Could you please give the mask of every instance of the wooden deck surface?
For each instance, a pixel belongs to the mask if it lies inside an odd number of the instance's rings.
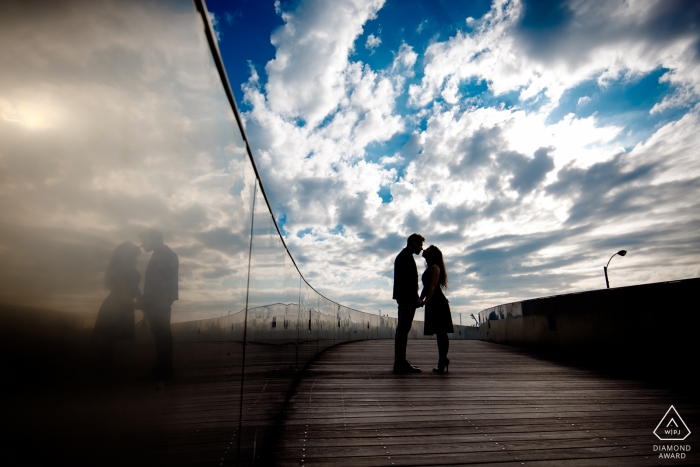
[[[478,341],[452,341],[449,356],[451,361],[449,374],[430,374],[438,358],[435,341],[408,341],[408,358],[424,370],[419,375],[396,375],[392,373],[393,340],[348,343],[328,350],[310,366],[290,402],[275,453],[278,465],[371,466],[390,465],[501,465],[592,466],[687,465],[700,463],[694,433],[681,443],[660,442],[652,433],[672,403],[692,432],[699,429],[700,407],[697,396],[681,389],[668,389],[660,385],[603,375],[595,370],[566,365],[540,352]],[[659,460],[654,444],[680,444],[692,446],[685,459]]]
[[[130,363],[125,369],[132,373],[118,375],[113,380],[97,381],[91,378],[46,379],[37,374],[32,384],[20,381],[12,385],[0,385],[0,409],[3,438],[0,442],[0,463],[7,466],[62,465],[78,466],[135,465],[233,465],[236,459],[240,388],[240,343],[205,343],[196,345],[182,344],[175,346],[176,375],[171,381],[160,381],[134,377],[133,373],[146,375],[155,359],[155,350],[147,346],[124,346],[117,359]],[[249,385],[251,394],[258,381]],[[141,368],[134,368],[134,362],[142,363]]]

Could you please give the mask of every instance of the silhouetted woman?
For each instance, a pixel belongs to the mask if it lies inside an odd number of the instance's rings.
[[[135,301],[140,302],[141,298],[141,293],[139,289],[140,275],[136,268],[136,260],[142,250],[131,242],[124,242],[117,246],[113,252],[107,267],[105,278],[105,283],[110,293],[101,305],[93,331],[92,339],[97,346],[102,370],[111,371],[113,363],[116,342],[133,340],[135,332]]]
[[[426,260],[426,269],[422,276],[423,290],[420,297],[425,301],[424,335],[436,335],[439,355],[438,366],[432,370],[436,373],[443,373],[448,370],[449,360],[447,356],[449,345],[448,332],[453,334],[454,330],[448,301],[443,292],[447,287],[448,279],[442,253],[436,246],[432,245],[423,251],[423,256]]]

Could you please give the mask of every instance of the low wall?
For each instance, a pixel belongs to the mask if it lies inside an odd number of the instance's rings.
[[[696,298],[697,292],[700,288],[700,278],[598,290],[539,298],[505,304],[482,310],[479,315],[481,340],[507,344],[564,348],[578,348],[607,350],[613,348],[629,353],[666,355],[684,359],[682,352],[697,348],[698,307]]]

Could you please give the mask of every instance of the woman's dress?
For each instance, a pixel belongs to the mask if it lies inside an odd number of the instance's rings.
[[[440,286],[436,286],[432,296],[429,301],[425,304],[424,335],[432,335],[438,333],[452,333],[454,332],[449,303]],[[428,269],[422,275],[423,288],[426,288],[428,279]]]
[[[135,332],[135,323],[134,300],[139,294],[138,286],[140,281],[140,274],[136,269],[128,270],[119,278],[115,282],[109,295],[102,304],[99,311],[93,331],[93,339],[99,341],[133,340]]]

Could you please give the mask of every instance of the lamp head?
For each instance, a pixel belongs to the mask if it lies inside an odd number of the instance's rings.
[[[625,256],[627,253],[627,251],[625,250],[621,250],[616,253],[621,256]]]

